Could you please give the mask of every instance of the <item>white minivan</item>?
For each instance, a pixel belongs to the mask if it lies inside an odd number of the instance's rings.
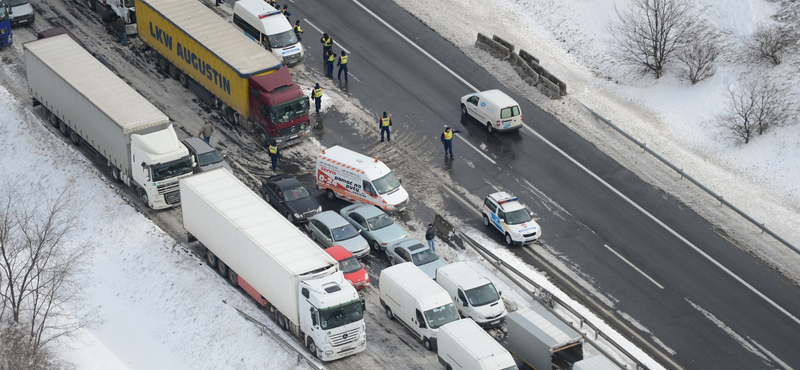
[[[446,291],[411,262],[406,262],[382,270],[379,279],[379,291],[380,303],[389,319],[398,321],[409,329],[421,341],[427,350],[435,351],[439,327],[459,319],[459,315]]]
[[[478,324],[485,327],[493,327],[504,321],[507,311],[499,293],[491,281],[465,262],[461,261],[439,267],[436,271],[436,282],[445,289],[453,301],[462,317],[470,317]]]
[[[499,90],[495,89],[466,95],[461,98],[461,111],[463,116],[469,116],[478,121],[481,125],[485,125],[489,133],[504,131],[514,131],[519,130],[522,126],[522,112],[517,102],[506,94]]]
[[[10,7],[9,12],[10,22],[12,27],[14,26],[30,24],[34,22],[35,18],[34,9],[28,0],[4,0],[3,2],[7,4]]]
[[[448,370],[518,370],[514,359],[510,353],[471,319],[466,318],[442,326],[439,331],[437,354],[439,362]]]
[[[271,52],[285,65],[292,66],[302,62],[304,54],[302,45],[297,38],[289,22],[280,10],[275,9],[262,0],[240,0],[235,2],[233,9],[233,23],[241,29],[246,35]]]

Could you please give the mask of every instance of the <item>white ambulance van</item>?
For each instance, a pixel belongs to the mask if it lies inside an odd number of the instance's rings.
[[[271,51],[282,63],[288,66],[292,66],[302,62],[304,54],[302,45],[297,38],[289,22],[280,10],[275,9],[262,0],[240,0],[235,2],[233,9],[233,23],[241,29],[250,38],[266,49]]]
[[[316,164],[316,174],[317,188],[325,192],[327,197],[332,200],[338,197],[351,202],[359,202],[374,205],[391,214],[403,211],[406,207],[410,197],[399,181],[387,166],[376,158],[371,158],[340,146],[335,146],[322,151],[318,156]]]
[[[465,262],[461,261],[440,267],[436,271],[435,281],[445,289],[453,300],[461,316],[471,318],[478,324],[485,327],[491,327],[499,325],[505,319],[507,312],[499,292],[491,281]]]
[[[493,338],[474,322],[470,319],[466,318],[446,324],[439,329],[438,344],[437,352],[439,361],[445,368],[455,370],[518,370],[512,355]]]
[[[435,283],[430,277],[411,262],[406,262],[381,270],[379,281],[379,291],[380,303],[389,319],[398,321],[409,329],[421,341],[427,350],[436,351],[438,330],[443,325],[460,319],[459,315],[447,293],[443,288]]]

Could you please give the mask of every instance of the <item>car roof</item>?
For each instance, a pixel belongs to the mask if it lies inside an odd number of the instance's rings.
[[[342,261],[349,258],[353,257],[353,254],[347,251],[344,247],[337,245],[326,248],[325,251],[331,256],[338,261]]]
[[[357,203],[352,205],[345,208],[347,213],[355,211],[366,218],[371,218],[377,216],[381,214],[386,214],[381,210],[374,206],[361,203]]]
[[[316,214],[310,218],[315,219],[323,223],[327,226],[332,227],[337,227],[347,225],[351,225],[344,218],[334,211],[330,210]]]
[[[406,237],[406,238],[401,239],[394,243],[397,247],[403,248],[408,250],[412,252],[416,252],[419,249],[423,249],[421,248],[414,248],[413,250],[408,247],[411,247],[415,245],[415,244],[419,244],[423,246],[423,247],[427,247],[427,245],[421,241],[413,238]]]
[[[182,141],[185,145],[192,148],[194,152],[198,154],[202,154],[210,152],[217,150],[213,148],[203,140],[195,137],[190,137],[183,140]]]
[[[294,178],[285,178],[274,182],[277,185],[282,189],[292,188],[296,188],[304,185],[298,180]]]
[[[499,204],[500,208],[505,212],[515,211],[521,209],[526,208],[519,202],[517,197],[505,192],[500,191],[489,195],[487,197],[492,199]]]

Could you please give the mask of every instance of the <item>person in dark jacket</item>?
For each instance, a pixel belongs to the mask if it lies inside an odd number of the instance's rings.
[[[343,49],[337,63],[338,69],[338,71],[337,76],[339,81],[341,81],[341,77],[343,70],[344,72],[345,80],[347,83],[348,79],[348,65],[349,57],[346,51],[344,50]]]
[[[268,151],[271,161],[271,167],[274,172],[277,169],[278,159],[282,158],[282,154],[281,154],[276,142],[275,141],[271,141],[269,147],[268,146]]]
[[[445,152],[445,156],[447,156],[449,151],[450,159],[454,158],[452,147],[453,134],[462,132],[459,130],[452,130],[449,126],[445,126],[445,129],[440,138],[442,143],[443,143]]]
[[[431,250],[435,252],[435,231],[433,223],[429,223],[426,232],[426,239]]]
[[[327,65],[326,63],[327,68],[326,77],[328,77],[332,79],[332,75],[333,71],[334,63],[336,60],[336,55],[331,49],[328,53],[326,61]]]
[[[111,8],[107,6],[101,19],[103,22],[107,31],[113,34],[118,34],[116,27],[116,22],[119,17]]]
[[[300,20],[296,20],[294,27],[293,25],[293,30],[299,42],[301,41],[301,36],[303,33],[303,31],[300,25]]]
[[[318,115],[321,108],[321,100],[323,93],[322,89],[319,83],[316,83],[316,85],[314,89],[312,89],[311,98],[314,100],[315,104],[316,112]]]
[[[392,124],[391,117],[388,116],[387,112],[383,112],[383,116],[379,120],[379,126],[381,134],[381,142],[384,142],[384,133],[386,133],[386,136],[389,142],[391,141],[390,127]]]
[[[290,21],[289,17],[291,16],[291,12],[288,11],[288,6],[285,4],[283,5],[282,14],[286,17],[287,21],[291,22]]]
[[[119,42],[124,46],[128,45],[127,44],[127,38],[126,25],[127,25],[126,21],[122,18],[117,18],[115,25],[118,33]]]
[[[323,46],[323,54],[324,58],[323,61],[326,62],[328,54],[328,52],[332,52],[333,39],[326,33],[323,33],[323,35],[321,39],[320,38],[320,42]]]

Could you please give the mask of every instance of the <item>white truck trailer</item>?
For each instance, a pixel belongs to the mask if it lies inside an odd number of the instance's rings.
[[[84,144],[106,160],[114,179],[135,188],[141,200],[151,208],[161,209],[180,205],[179,180],[192,174],[191,158],[188,151],[178,139],[168,117],[102,64],[66,34],[24,43],[24,51],[28,83],[34,106],[43,105],[46,109],[47,119],[76,144]]]
[[[296,335],[313,354],[324,361],[333,360],[366,350],[366,339],[363,303],[355,289],[344,277],[335,260],[300,230],[225,169],[218,169],[181,180],[183,222],[190,242],[196,239],[202,244],[207,264],[216,269],[234,286],[240,286],[261,305],[275,311],[278,325]]]

